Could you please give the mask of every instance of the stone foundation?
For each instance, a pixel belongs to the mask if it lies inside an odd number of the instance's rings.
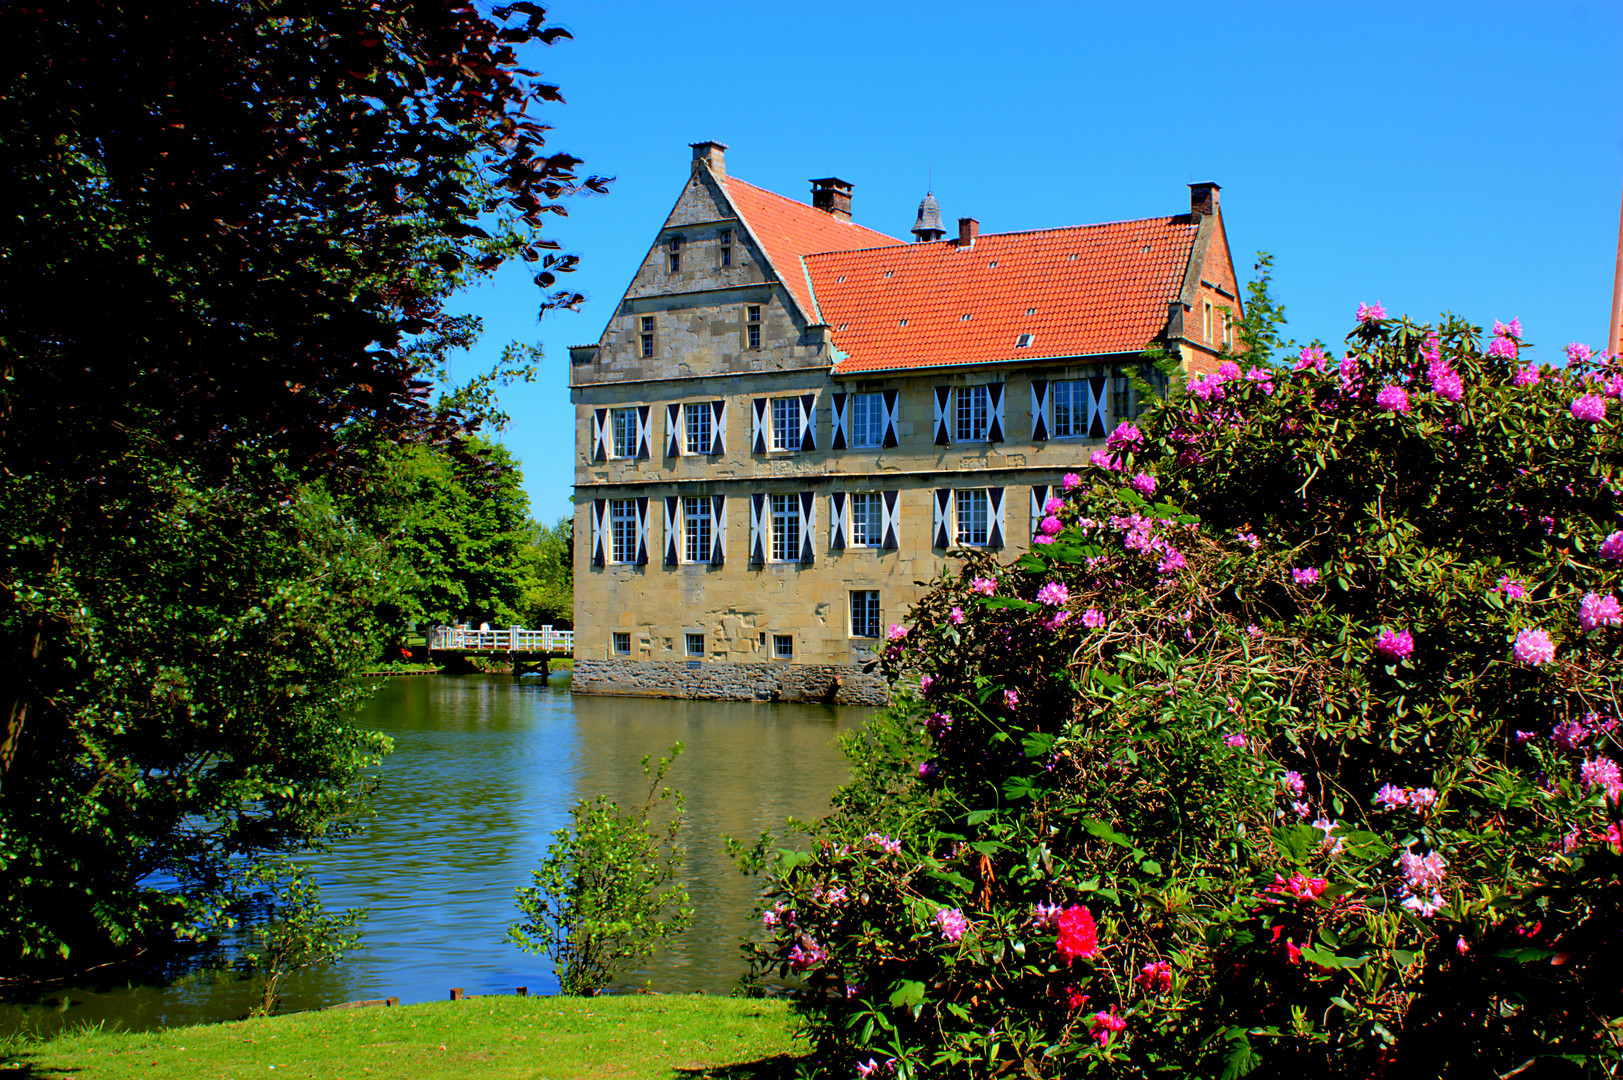
[[[848,705],[885,705],[889,699],[889,686],[882,677],[853,666],[831,665],[657,662],[613,659],[576,659],[570,686],[577,693],[671,698],[758,701],[809,702]]]

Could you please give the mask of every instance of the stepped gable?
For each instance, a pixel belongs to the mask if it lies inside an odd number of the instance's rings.
[[[960,239],[808,255],[805,260],[822,320],[832,327],[834,344],[846,356],[833,367],[833,375],[1047,358],[1140,352],[1167,328],[1170,304],[1180,298],[1199,226],[1190,214],[1095,225],[1005,234],[977,234],[975,222],[963,219]],[[1026,333],[1032,336],[1027,347],[1017,344]]]
[[[801,258],[816,252],[836,252],[904,245],[903,241],[834,216],[829,213],[725,175],[715,175],[737,214],[743,221],[809,320],[822,323]]]

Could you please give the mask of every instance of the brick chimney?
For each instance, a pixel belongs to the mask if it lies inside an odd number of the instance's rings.
[[[850,221],[852,216],[851,208],[853,185],[837,178],[829,177],[810,181],[812,185],[812,204],[814,208],[821,210],[842,221]]]
[[[972,249],[979,233],[979,224],[976,219],[968,217],[962,217],[958,219],[959,231],[958,244],[960,248]]]
[[[706,141],[691,144],[695,168],[701,162],[708,164],[712,172],[721,176],[726,176],[725,157],[726,144],[713,141]]]
[[[1198,221],[1203,216],[1215,215],[1218,211],[1220,185],[1210,182],[1190,184],[1191,200],[1191,215]]]

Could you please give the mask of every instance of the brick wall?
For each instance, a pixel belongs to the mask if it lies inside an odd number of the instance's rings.
[[[856,666],[703,662],[695,664],[622,660],[576,659],[570,686],[575,693],[672,698],[754,701],[813,702],[848,705],[885,705],[889,697],[888,683],[876,674],[867,674]]]

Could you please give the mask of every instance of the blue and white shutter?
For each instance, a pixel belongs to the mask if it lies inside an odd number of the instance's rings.
[[[1004,546],[1005,525],[1004,518],[1005,488],[999,487],[987,488],[988,504],[988,532],[987,547],[1000,548]]]
[[[1032,396],[1031,414],[1032,420],[1031,440],[1036,441],[1046,441],[1049,437],[1050,420],[1049,407],[1049,382],[1044,379],[1033,379],[1031,384]]]
[[[1088,424],[1087,430],[1089,438],[1103,438],[1108,434],[1107,399],[1108,378],[1102,375],[1093,377],[1087,380],[1088,394],[1087,408]]]
[[[1033,485],[1031,489],[1031,505],[1030,534],[1033,541],[1038,536],[1041,521],[1046,515],[1044,508],[1052,490],[1051,486],[1045,485]]]
[[[710,454],[718,456],[725,452],[725,400],[718,400],[710,403],[709,407],[712,412],[712,438]]]
[[[765,540],[766,524],[765,517],[766,513],[767,495],[760,493],[750,494],[749,541],[749,564],[754,565],[763,565],[766,561]]]
[[[933,502],[934,508],[933,537],[932,547],[945,550],[952,546],[952,534],[956,531],[952,521],[952,513],[953,493],[952,489],[935,489]]]
[[[799,397],[800,442],[798,448],[802,451],[817,450],[815,432],[815,410],[816,394],[807,394]]]
[[[831,393],[831,450],[843,450],[848,448],[849,440],[850,408],[849,403],[851,395],[844,393]]]
[[[636,517],[635,521],[636,545],[635,565],[647,565],[648,561],[647,546],[648,526],[648,509],[649,499],[645,497],[638,497],[635,501],[635,507]]]
[[[846,546],[846,514],[847,492],[834,492],[829,495],[829,551],[843,551]]]
[[[680,523],[680,499],[676,496],[665,496],[664,501],[665,512],[664,523],[664,565],[668,567],[680,565],[679,543]]]
[[[608,455],[608,409],[596,409],[593,413],[592,436],[592,462],[606,462]]]
[[[950,444],[950,424],[952,412],[952,387],[938,386],[934,388],[934,441],[936,445],[945,446]]]
[[[880,391],[884,408],[884,429],[881,448],[892,448],[898,446],[897,428],[899,409],[899,392],[894,389]]]
[[[724,564],[726,543],[726,497],[722,495],[713,495],[710,500],[711,504],[711,525],[712,547],[710,563],[718,566]]]
[[[887,490],[882,493],[883,512],[884,516],[882,548],[894,550],[898,548],[900,504],[899,492],[895,490]]]
[[[683,405],[672,403],[666,405],[667,419],[667,432],[666,457],[677,457],[682,454],[683,446]]]
[[[650,458],[650,418],[651,406],[638,406],[637,411],[637,446],[636,459],[641,460],[646,460]]]
[[[767,436],[768,418],[767,420],[768,398],[757,398],[752,400],[751,419],[751,445],[753,454],[766,454],[768,445]]]
[[[798,562],[805,564],[814,563],[815,555],[814,535],[815,531],[815,494],[810,491],[799,492],[799,516],[801,547]]]
[[[992,383],[987,386],[988,400],[988,425],[987,442],[1004,442],[1005,421],[1004,416],[1004,383]]]
[[[591,538],[592,566],[603,567],[606,561],[604,548],[605,540],[604,518],[608,501],[604,499],[595,499],[592,504],[591,517]]]

